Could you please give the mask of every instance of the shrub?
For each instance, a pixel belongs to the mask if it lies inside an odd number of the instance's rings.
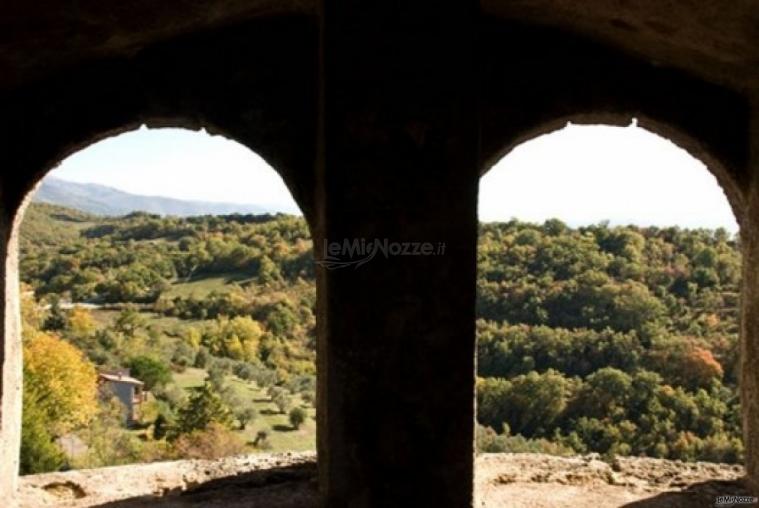
[[[256,447],[263,450],[270,449],[271,445],[268,439],[269,437],[269,431],[266,429],[261,429],[256,433],[256,437],[252,444]]]
[[[174,443],[174,453],[177,458],[200,459],[214,459],[244,453],[245,445],[242,439],[223,425],[212,421],[205,429],[192,431],[179,437]]]
[[[305,422],[307,415],[305,410],[299,407],[295,407],[289,411],[289,421],[294,428],[299,429],[301,425]]]

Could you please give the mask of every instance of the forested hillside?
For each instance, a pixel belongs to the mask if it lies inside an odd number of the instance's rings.
[[[558,451],[567,450],[734,462],[741,459],[740,416],[737,393],[738,347],[738,297],[741,258],[735,241],[724,231],[592,226],[573,230],[554,220],[539,226],[516,223],[483,225],[480,239],[478,290],[478,419],[487,428],[480,429],[480,448],[492,450],[517,447]],[[535,439],[526,444],[521,437]]]
[[[740,257],[735,240],[724,231],[595,226],[573,229],[554,219],[540,226],[516,222],[487,224],[481,226],[478,286],[478,447],[484,451],[594,452],[738,462],[742,454],[737,388],[737,309]],[[139,212],[117,218],[101,218],[50,205],[32,204],[21,231],[22,282],[33,290],[35,302],[27,302],[27,329],[77,347],[92,367],[131,367],[134,374],[149,378],[155,398],[140,442],[96,463],[101,464],[192,454],[204,456],[222,440],[228,449],[313,446],[313,409],[315,364],[314,267],[308,230],[303,219],[290,216],[219,216],[164,218]],[[63,435],[53,414],[43,436],[25,434],[29,445]],[[69,302],[87,302],[90,308],[72,307]],[[198,423],[191,416],[200,412],[207,417]]]

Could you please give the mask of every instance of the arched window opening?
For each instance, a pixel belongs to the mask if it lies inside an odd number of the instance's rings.
[[[565,456],[597,453],[600,459],[626,469],[626,458],[640,456],[683,461],[704,461],[734,464],[692,480],[710,480],[709,474],[726,474],[719,479],[739,477],[744,453],[738,392],[739,336],[739,306],[741,259],[737,225],[721,187],[704,165],[673,143],[634,125],[625,127],[571,125],[518,146],[482,177],[480,188],[477,298],[477,452],[529,452]],[[513,470],[535,471],[534,457],[515,456],[506,461],[480,456],[477,482],[486,482],[509,460]],[[511,486],[483,489],[486,504],[509,498]],[[537,487],[520,489],[521,502],[532,492],[537,500],[547,492]]]
[[[217,458],[235,454],[315,450],[315,285],[309,228],[279,175],[248,148],[221,137],[178,129],[141,129],[101,141],[69,157],[43,179],[25,210],[19,234],[24,370],[21,474],[190,458]]]

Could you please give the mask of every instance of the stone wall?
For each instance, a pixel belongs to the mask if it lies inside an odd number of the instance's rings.
[[[608,3],[531,0],[523,2],[415,0],[394,4],[379,0],[177,2],[175,8],[142,0],[128,4],[106,1],[74,7],[45,1],[8,7],[6,36],[0,43],[0,168],[0,256],[4,256],[0,407],[0,491],[11,504],[18,458],[21,366],[16,252],[13,227],[26,196],[40,178],[68,155],[100,139],[141,125],[201,128],[230,137],[257,152],[280,172],[311,226],[318,250],[322,241],[362,238],[447,244],[445,256],[380,258],[357,270],[318,270],[318,436],[321,500],[330,507],[419,506],[420,500],[441,507],[471,506],[473,497],[474,327],[477,178],[518,143],[571,121],[627,124],[635,117],[644,127],[663,134],[704,161],[719,180],[738,218],[746,246],[743,309],[743,402],[749,473],[759,485],[759,348],[759,294],[757,290],[757,131],[748,100],[757,90],[756,8],[750,2],[640,3],[609,11]]]
[[[212,460],[190,460],[26,476],[20,479],[21,508],[67,507],[72,508],[106,507],[111,508],[167,508],[202,507],[245,508],[258,505],[270,508],[312,508],[318,505],[315,456],[312,452],[288,454],[260,454]],[[739,496],[748,493],[737,480],[744,474],[742,466],[710,463],[687,463],[657,459],[621,457],[611,462],[602,461],[597,454],[567,457],[525,453],[521,454],[483,454],[476,459],[476,506],[483,508],[573,508],[580,506],[593,506],[599,508],[677,508],[712,507],[719,495]]]

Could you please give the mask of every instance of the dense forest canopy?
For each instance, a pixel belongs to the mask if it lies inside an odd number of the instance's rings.
[[[737,391],[738,361],[738,301],[740,277],[740,253],[735,239],[724,230],[592,226],[572,229],[555,219],[538,226],[516,222],[487,224],[481,227],[478,266],[478,418],[482,426],[478,440],[482,449],[497,450],[516,447],[643,455],[690,460],[739,461],[743,452]]]
[[[740,461],[742,454],[737,386],[737,310],[741,259],[736,239],[723,230],[592,226],[572,229],[557,219],[540,225],[516,222],[482,224],[478,255],[478,445],[481,451],[599,452],[606,454],[636,454],[689,460]],[[205,439],[233,449],[222,430],[234,421],[245,429],[246,414],[227,414],[239,401],[225,399],[224,379],[244,379],[266,390],[271,402],[287,412],[289,396],[304,402],[290,419],[298,428],[313,397],[315,368],[314,266],[309,231],[303,218],[284,215],[212,216],[177,218],[135,213],[123,217],[103,218],[51,205],[32,204],[21,231],[21,278],[34,293],[39,333],[54,334],[82,351],[87,360],[98,367],[130,367],[148,376],[167,370],[155,385],[156,404],[151,439],[171,442],[174,450],[207,449]],[[188,368],[209,371],[208,381],[189,395],[177,393],[170,377]],[[211,414],[200,424],[186,421],[201,409]],[[86,302],[94,310],[72,307],[70,302]],[[166,456],[152,449],[147,458]]]

